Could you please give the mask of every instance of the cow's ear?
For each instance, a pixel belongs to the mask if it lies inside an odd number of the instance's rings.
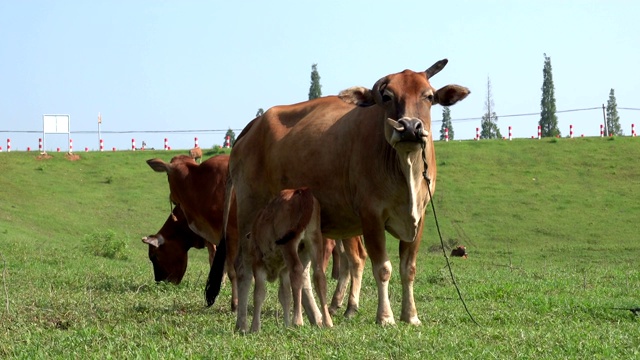
[[[470,93],[469,89],[465,87],[457,85],[447,85],[436,91],[434,100],[434,104],[439,104],[443,106],[451,106],[467,97]]]
[[[375,104],[372,94],[370,89],[360,86],[355,86],[341,91],[337,96],[344,102],[358,106],[365,107],[370,106]]]
[[[142,238],[142,242],[153,246],[157,248],[164,243],[164,238],[161,236],[150,236],[148,237],[144,237]]]
[[[167,163],[160,159],[156,158],[148,160],[147,159],[147,163],[154,171],[159,172],[164,172],[169,173],[170,168],[170,164]]]

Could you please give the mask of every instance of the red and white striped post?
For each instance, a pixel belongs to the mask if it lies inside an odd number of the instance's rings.
[[[573,138],[573,126],[574,125],[570,124],[570,138]]]
[[[27,152],[30,152],[31,150],[31,148],[29,147],[27,147]]]
[[[604,125],[602,124],[600,124],[600,137],[603,137],[604,135]]]
[[[9,152],[11,151],[11,141],[9,137],[7,140],[7,148],[6,146],[7,152]]]
[[[136,147],[135,149],[135,140],[136,139],[132,138],[131,143],[132,143],[131,148],[132,151],[135,151]]]
[[[445,141],[448,142],[449,140],[449,132],[448,128],[445,128]]]
[[[39,138],[39,152],[42,153],[43,151],[43,142],[42,138]]]
[[[116,147],[113,147],[112,150],[114,152],[116,152]]]
[[[541,139],[541,127],[542,126],[538,125],[538,139]]]
[[[479,140],[480,138],[479,132],[479,128],[477,126],[476,131],[476,133],[475,140]]]
[[[633,122],[631,125],[631,135],[632,137],[636,137],[635,125]]]
[[[60,152],[61,151],[59,146],[58,148],[57,146],[57,152]]]
[[[198,148],[199,146],[198,142],[198,138],[196,136],[194,139],[194,148]]]
[[[508,138],[511,142],[512,138],[512,126],[509,126],[508,129],[509,130],[508,134]]]
[[[2,146],[0,146],[0,152],[2,152]]]
[[[100,139],[99,146],[100,146],[100,150],[101,152],[104,151],[104,144],[103,139]]]
[[[230,148],[230,136],[226,136],[225,141],[225,148]]]
[[[85,147],[85,152],[88,152],[89,151],[88,147]]]
[[[169,150],[168,142],[168,138],[164,138],[164,150]]]
[[[69,139],[69,153],[72,153],[73,151],[73,143],[72,139]]]

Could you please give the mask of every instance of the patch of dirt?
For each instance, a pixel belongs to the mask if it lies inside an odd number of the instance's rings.
[[[80,160],[80,156],[76,154],[68,153],[66,155],[65,153],[65,158],[69,160],[70,161],[76,161]]]
[[[51,159],[52,157],[52,156],[46,153],[43,153],[36,157],[37,160],[42,160]]]

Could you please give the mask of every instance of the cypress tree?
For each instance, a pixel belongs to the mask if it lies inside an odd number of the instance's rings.
[[[440,140],[445,140],[445,129],[448,129],[449,140],[453,140],[454,138],[454,132],[451,119],[450,112],[450,108],[448,107],[443,107],[443,111],[442,116],[443,117],[440,132]]]
[[[607,136],[613,134],[611,135],[621,136],[624,134],[621,128],[620,123],[620,118],[617,111],[617,105],[615,96],[613,88],[610,91],[606,109],[606,116],[607,128],[608,132]]]
[[[554,90],[554,86],[552,76],[552,68],[550,58],[544,53],[545,61],[543,71],[542,100],[541,98],[541,111],[539,124],[541,127],[541,135],[544,137],[555,137],[561,134],[558,125],[558,120],[556,114],[556,108]]]
[[[310,100],[321,97],[322,95],[320,82],[320,78],[319,74],[317,70],[317,64],[313,64],[312,66],[311,79],[311,83],[309,91],[309,100]]]

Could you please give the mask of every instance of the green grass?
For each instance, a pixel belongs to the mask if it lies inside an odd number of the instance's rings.
[[[637,229],[640,216],[640,141],[632,138],[586,139],[438,142],[436,146],[439,173],[434,203],[445,242],[466,244],[470,256],[468,260],[451,259],[453,270],[470,310],[481,326],[474,325],[464,311],[446,270],[430,209],[419,260],[415,294],[422,325],[416,328],[400,322],[391,328],[374,325],[377,302],[376,289],[369,265],[365,273],[359,315],[350,321],[336,315],[334,329],[283,328],[275,284],[269,288],[261,333],[242,336],[233,332],[236,317],[229,309],[230,290],[227,283],[219,300],[212,308],[204,308],[203,287],[208,272],[206,251],[191,251],[189,268],[181,285],[155,284],[142,236],[157,232],[169,213],[167,177],[152,171],[144,161],[155,156],[168,160],[179,151],[80,153],[79,161],[70,161],[55,153],[52,159],[38,160],[33,152],[0,153],[0,245],[2,280],[0,287],[0,358],[272,358],[276,359],[311,358],[365,359],[376,358],[552,358],[640,358],[640,317],[611,307],[640,306],[640,236]],[[390,238],[388,244],[394,270],[390,288],[392,307],[397,318],[400,312],[401,291],[398,271],[397,240]],[[125,248],[125,258],[94,255],[91,244],[103,242],[102,249]]]

